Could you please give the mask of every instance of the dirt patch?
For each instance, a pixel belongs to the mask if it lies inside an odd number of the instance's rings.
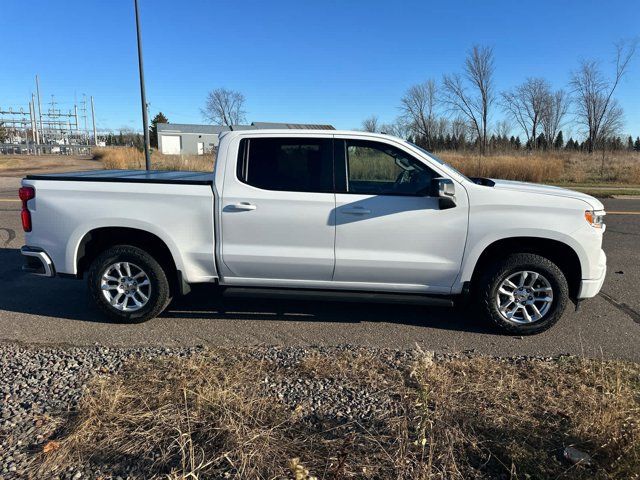
[[[103,169],[103,164],[89,156],[46,155],[35,156],[34,155],[0,155],[0,175],[7,177],[23,177],[28,174],[39,173],[51,173]]]

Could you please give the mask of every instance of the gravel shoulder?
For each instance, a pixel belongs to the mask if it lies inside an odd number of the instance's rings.
[[[640,371],[637,364],[565,357],[520,356],[505,358],[481,356],[468,352],[441,354],[418,350],[375,349],[345,345],[329,347],[169,348],[49,348],[0,345],[0,373],[5,380],[0,387],[0,478],[85,479],[287,478],[494,478],[554,478],[585,479],[630,478],[640,467],[639,425],[632,418],[640,406]]]

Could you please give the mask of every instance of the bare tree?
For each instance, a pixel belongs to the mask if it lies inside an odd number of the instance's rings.
[[[469,125],[467,121],[462,117],[455,117],[451,122],[451,135],[458,140],[462,138],[466,138],[469,132]]]
[[[475,45],[469,53],[465,62],[464,77],[458,74],[448,75],[443,76],[443,92],[442,101],[452,110],[466,117],[477,135],[480,145],[481,154],[484,155],[486,151],[489,110],[494,101],[494,82],[493,78],[494,68],[493,49],[489,47],[482,47]]]
[[[511,132],[512,128],[511,124],[507,120],[497,121],[495,128],[495,133],[498,137],[503,138],[507,138]]]
[[[436,123],[437,87],[436,82],[431,79],[423,83],[410,87],[402,98],[400,108],[405,122],[409,124],[416,135],[424,138],[428,149],[432,148],[435,137],[434,130]]]
[[[217,125],[231,126],[240,124],[245,121],[246,112],[244,109],[245,97],[241,93],[223,88],[219,88],[209,92],[206,101],[205,106],[201,111],[202,115],[210,122]]]
[[[412,131],[412,126],[408,123],[407,123],[403,117],[398,117],[393,123],[385,124],[380,125],[380,131],[403,139],[407,139],[411,135]]]
[[[449,128],[449,123],[448,119],[440,117],[435,120],[434,124],[433,135],[435,139],[443,138],[448,132]]]
[[[520,126],[525,133],[530,148],[535,148],[538,126],[539,128],[550,94],[550,87],[547,81],[541,78],[528,78],[525,82],[511,90],[501,94],[503,108],[506,114]]]
[[[578,70],[573,73],[570,84],[575,95],[577,121],[585,129],[587,136],[587,147],[590,154],[600,143],[604,146],[607,130],[606,126],[621,123],[622,110],[612,97],[620,81],[625,74],[636,49],[637,41],[629,44],[620,43],[616,45],[615,67],[615,76],[611,79],[605,78],[597,62],[592,60],[582,62]]]
[[[380,129],[378,117],[375,115],[373,115],[363,120],[362,125],[362,130],[366,132],[376,133]]]
[[[568,96],[564,90],[557,90],[556,92],[547,94],[541,118],[541,123],[548,145],[553,145],[558,133],[558,132],[563,124],[563,120],[567,113],[570,101]]]

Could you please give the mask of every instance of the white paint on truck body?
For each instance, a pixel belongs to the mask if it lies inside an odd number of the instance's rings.
[[[606,269],[606,257],[601,249],[603,229],[595,229],[584,220],[585,210],[603,210],[602,204],[593,197],[568,190],[516,182],[497,181],[494,186],[479,185],[415,146],[387,135],[352,132],[305,130],[252,130],[221,133],[212,185],[36,180],[24,180],[22,184],[35,186],[37,198],[29,201],[34,229],[25,235],[27,245],[47,251],[59,273],[77,273],[78,248],[83,237],[93,229],[110,226],[135,228],[155,234],[166,244],[185,280],[191,284],[218,281],[224,285],[316,288],[445,294],[459,294],[470,279],[481,253],[495,241],[516,237],[529,237],[559,241],[573,249],[579,259],[583,276],[578,295],[585,298],[598,294]],[[237,174],[239,146],[243,138],[285,138],[361,139],[393,146],[455,184],[456,206],[442,210],[436,197],[276,191],[257,188],[240,181]]]
[[[216,268],[213,253],[213,197],[211,187],[206,185],[178,185],[172,184],[25,180],[22,185],[33,185],[36,189],[36,198],[29,202],[34,230],[25,234],[26,244],[44,249],[50,256],[58,273],[76,274],[78,253],[81,240],[92,230],[105,227],[123,227],[139,229],[154,234],[164,242],[170,250],[177,268],[181,271],[187,281],[195,283],[213,281],[216,277]]]

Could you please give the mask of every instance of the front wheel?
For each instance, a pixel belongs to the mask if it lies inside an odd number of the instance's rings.
[[[512,254],[492,265],[483,275],[478,293],[481,307],[488,318],[502,330],[512,334],[525,335],[539,333],[551,327],[560,319],[565,309],[569,295],[567,281],[561,270],[547,258],[533,254]]]
[[[116,321],[130,323],[140,323],[155,317],[163,311],[171,300],[169,285],[165,272],[155,259],[141,248],[125,245],[110,247],[97,257],[91,265],[88,276],[89,292],[93,301],[107,316]]]

